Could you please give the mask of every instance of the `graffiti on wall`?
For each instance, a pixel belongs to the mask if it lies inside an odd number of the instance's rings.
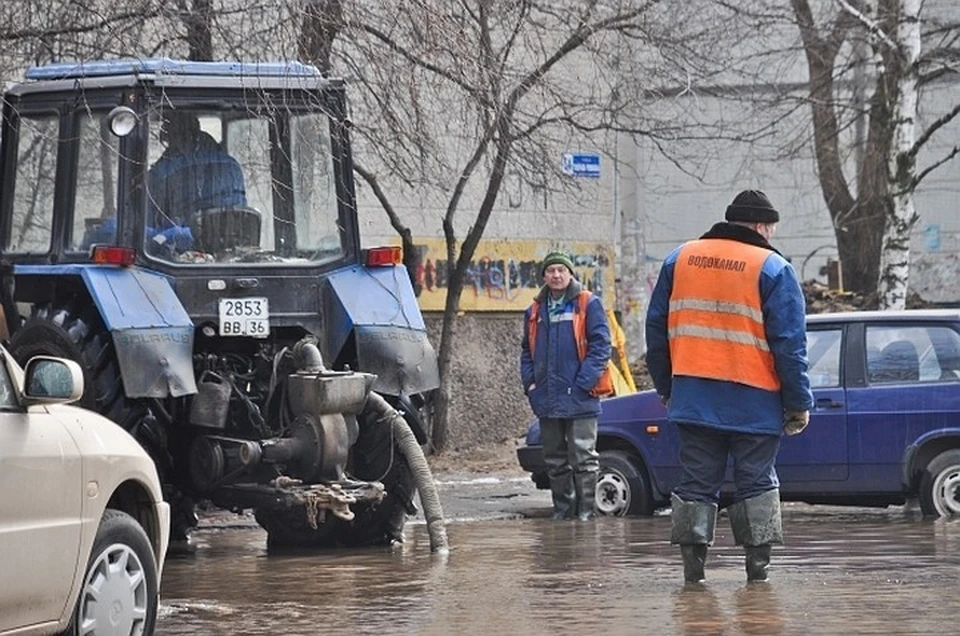
[[[547,241],[505,240],[482,240],[468,269],[459,308],[463,311],[499,311],[522,310],[528,306],[543,283],[539,273],[539,265],[544,256],[553,249],[563,249],[572,255],[575,266],[575,275],[588,289],[601,297],[607,306],[614,306],[614,267],[612,245],[574,241],[560,244]],[[446,247],[443,239],[416,239],[417,255],[414,278],[421,310],[443,310],[446,301],[447,279]]]

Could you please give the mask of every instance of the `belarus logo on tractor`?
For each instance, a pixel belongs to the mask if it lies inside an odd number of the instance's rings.
[[[83,366],[87,389],[82,402],[128,430],[152,455],[174,513],[174,536],[185,537],[196,521],[194,502],[204,499],[231,510],[253,509],[272,546],[362,545],[400,539],[406,515],[413,512],[418,444],[427,440],[418,413],[439,382],[436,360],[409,279],[395,247],[361,250],[343,84],[299,63],[212,63],[149,59],[56,64],[35,68],[4,93],[0,180],[0,248],[2,256],[0,295],[11,352],[22,362],[40,353],[72,358]]]

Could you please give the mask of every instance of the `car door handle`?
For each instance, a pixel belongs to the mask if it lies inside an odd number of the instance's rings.
[[[845,403],[836,401],[831,398],[823,398],[816,400],[816,409],[831,409],[842,408]]]

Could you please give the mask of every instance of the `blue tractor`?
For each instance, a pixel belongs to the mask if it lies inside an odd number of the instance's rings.
[[[411,466],[371,395],[378,395],[403,417],[421,445],[427,440],[420,414],[439,381],[437,362],[397,247],[361,249],[343,83],[300,63],[221,63],[136,59],[47,65],[33,68],[4,94],[0,167],[0,300],[10,351],[22,362],[40,353],[68,357],[82,364],[87,385],[82,404],[105,415],[130,432],[153,457],[174,513],[173,536],[185,539],[196,522],[195,505],[202,500],[232,511],[253,510],[273,546],[365,545],[400,540],[406,516],[416,511]]]

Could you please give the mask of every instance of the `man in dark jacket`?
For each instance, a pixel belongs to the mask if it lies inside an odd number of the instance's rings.
[[[713,539],[718,500],[728,456],[733,457],[736,492],[728,510],[735,543],[745,547],[747,580],[766,581],[772,543],[782,543],[779,483],[774,465],[782,434],[797,434],[806,426],[813,403],[807,372],[805,300],[793,267],[769,244],[780,216],[763,192],[750,190],[738,194],[726,211],[726,223],[716,223],[705,235],[674,250],[665,260],[649,304],[646,324],[647,364],[657,391],[668,406],[668,419],[679,427],[682,477],[672,494],[672,543],[680,545],[686,582],[702,581],[707,548]]]
[[[148,215],[148,237],[161,244],[167,240],[173,240],[181,251],[192,248],[194,237],[188,225],[195,214],[205,209],[223,207],[242,207],[247,205],[243,172],[239,163],[209,134],[201,130],[200,122],[193,113],[178,111],[166,111],[160,123],[160,141],[166,145],[166,150],[150,168],[147,177]]]
[[[599,298],[584,290],[574,277],[572,258],[563,252],[550,252],[542,262],[540,271],[544,284],[533,304],[526,311],[521,356],[521,378],[532,409],[539,419],[543,449],[551,485],[555,519],[578,518],[585,521],[594,518],[595,493],[599,463],[596,448],[597,416],[600,412],[599,398],[591,393],[603,374],[611,353],[610,334],[603,306]],[[581,337],[586,340],[585,356],[581,359],[575,335],[575,324],[583,325]],[[581,303],[581,293],[590,295]],[[583,307],[586,315],[578,315]]]

